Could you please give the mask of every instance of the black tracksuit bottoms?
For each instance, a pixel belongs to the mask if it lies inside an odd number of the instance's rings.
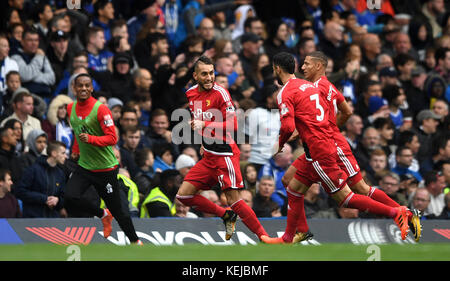
[[[104,201],[107,207],[122,229],[132,243],[137,241],[138,239],[130,214],[128,207],[128,202],[126,197],[120,189],[119,183],[117,178],[118,168],[110,171],[100,172],[92,172],[78,165],[77,167],[70,177],[66,185],[64,196],[65,207],[69,213],[73,211],[82,209],[92,215],[101,218],[103,215],[103,210],[98,206],[96,206],[90,202],[82,199],[82,194],[92,185],[94,186],[99,195]]]

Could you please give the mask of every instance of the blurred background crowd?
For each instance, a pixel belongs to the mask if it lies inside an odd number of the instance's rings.
[[[135,217],[177,216],[182,217],[204,217],[209,216],[183,205],[174,199],[182,179],[201,157],[199,145],[172,143],[172,130],[178,122],[170,117],[175,110],[188,110],[185,92],[192,84],[193,63],[204,54],[214,60],[217,83],[228,89],[237,108],[241,109],[246,142],[241,144],[241,168],[245,186],[242,196],[260,218],[286,216],[286,194],[281,178],[294,159],[304,152],[297,141],[291,142],[284,152],[273,158],[273,148],[278,139],[279,123],[276,96],[280,87],[273,77],[271,59],[277,52],[286,51],[296,55],[297,77],[302,77],[301,68],[305,56],[318,49],[329,57],[327,75],[353,107],[354,113],[341,129],[348,141],[368,183],[381,189],[400,204],[414,207],[424,212],[424,219],[449,219],[450,195],[450,114],[450,2],[442,0],[295,0],[291,1],[237,0],[5,0],[0,2],[0,217],[84,217],[83,209],[69,215],[63,207],[65,182],[76,164],[70,157],[73,138],[66,106],[74,100],[73,79],[78,73],[88,73],[93,77],[94,97],[107,105],[112,113],[119,138],[115,151],[121,166],[119,179],[131,212]],[[368,218],[367,214],[336,206],[315,183],[304,197],[307,218]],[[63,165],[51,166],[47,146],[55,140],[65,144],[68,158]],[[220,205],[227,205],[218,187],[201,194]],[[152,191],[157,187],[166,195],[166,208],[158,208]],[[85,195],[86,199],[103,204],[92,187]],[[33,172],[43,176],[30,180]]]

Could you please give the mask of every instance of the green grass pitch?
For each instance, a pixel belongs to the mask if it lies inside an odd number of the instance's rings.
[[[323,244],[319,245],[269,245],[263,244],[242,246],[242,245],[219,246],[192,244],[169,246],[156,246],[149,244],[142,246],[131,245],[127,246],[118,246],[110,244],[93,244],[85,246],[73,247],[48,244],[4,245],[0,245],[0,261],[66,261],[77,257],[82,261],[365,261],[370,260],[393,261],[450,261],[450,243],[426,243],[428,244],[402,245],[393,244],[379,245]]]

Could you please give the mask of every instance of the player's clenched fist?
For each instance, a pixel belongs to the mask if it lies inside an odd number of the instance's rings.
[[[205,122],[201,120],[193,120],[191,121],[190,122],[191,128],[194,130],[199,130],[204,128],[205,126]]]

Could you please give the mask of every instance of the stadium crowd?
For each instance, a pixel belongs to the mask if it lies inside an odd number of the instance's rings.
[[[319,50],[329,57],[327,75],[353,107],[353,114],[341,130],[349,142],[367,183],[381,189],[399,204],[414,207],[424,212],[422,219],[450,219],[450,85],[450,3],[443,0],[378,1],[354,0],[311,0],[295,1],[296,18],[289,17],[289,13],[268,17],[266,11],[276,1],[224,0],[85,0],[71,2],[64,0],[2,0],[0,35],[0,217],[86,217],[85,212],[67,213],[64,207],[64,185],[77,164],[70,154],[74,139],[66,106],[74,101],[73,78],[80,73],[89,73],[93,78],[94,96],[110,108],[119,139],[114,151],[120,163],[119,181],[133,217],[177,216],[193,218],[209,216],[185,206],[175,198],[182,179],[203,155],[199,143],[177,143],[175,132],[180,123],[176,111],[189,111],[185,91],[195,83],[192,78],[193,64],[200,55],[209,56],[215,62],[216,82],[228,89],[240,114],[239,130],[244,137],[240,144],[241,169],[245,187],[242,196],[259,217],[286,216],[287,195],[281,179],[292,161],[304,152],[302,145],[294,140],[279,154],[273,157],[280,127],[276,96],[281,87],[273,77],[271,58],[279,52],[286,51],[295,55],[298,67],[297,77],[302,77],[301,66],[308,53]],[[339,208],[316,183],[304,195],[307,218],[367,218],[370,216],[353,209]],[[226,198],[219,187],[200,193],[220,206],[226,206]],[[99,205],[104,204],[91,187],[83,196]],[[57,155],[62,143],[67,160]]]

